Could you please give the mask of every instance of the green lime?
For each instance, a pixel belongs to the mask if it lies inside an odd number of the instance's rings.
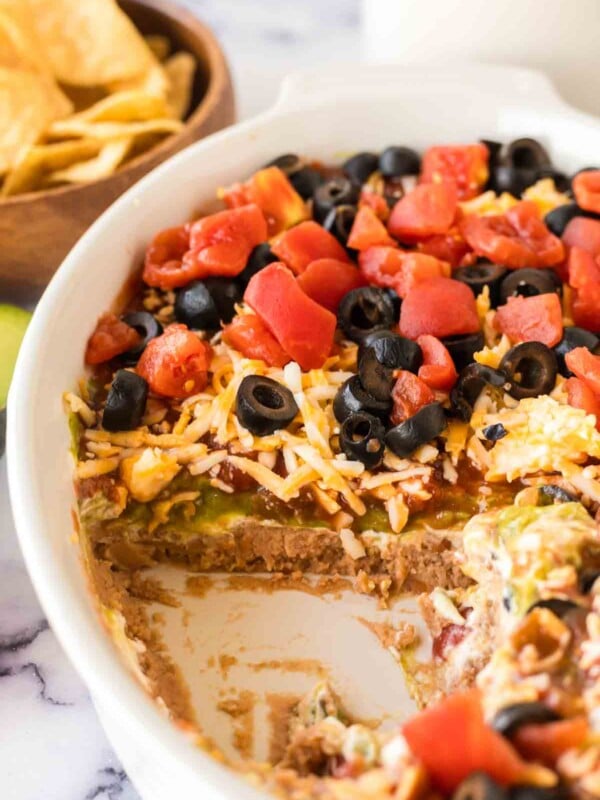
[[[6,304],[0,304],[0,408],[5,407],[9,387],[21,343],[31,316],[29,312],[17,307]]]

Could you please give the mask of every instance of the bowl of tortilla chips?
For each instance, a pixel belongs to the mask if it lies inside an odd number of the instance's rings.
[[[0,293],[29,299],[39,294],[74,243],[103,210],[139,178],[175,152],[234,121],[233,89],[225,58],[212,33],[189,12],[167,0],[0,0],[0,260]]]

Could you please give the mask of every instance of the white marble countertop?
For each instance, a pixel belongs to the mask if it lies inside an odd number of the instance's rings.
[[[5,459],[0,460],[0,719],[0,780],[2,800],[136,800],[138,796],[115,757],[103,733],[86,690],[60,648],[44,618],[27,575],[17,543],[8,502]],[[186,0],[188,6],[211,26],[225,47],[236,83],[239,117],[251,116],[274,102],[282,76],[293,70],[359,57],[359,0],[292,0]]]

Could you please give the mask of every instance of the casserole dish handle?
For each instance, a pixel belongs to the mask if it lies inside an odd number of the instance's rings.
[[[396,63],[372,64],[349,63],[332,65],[312,70],[292,72],[283,79],[275,109],[280,111],[335,101],[336,97],[351,95],[375,96],[384,93],[392,98],[395,93],[399,95],[414,91],[439,96],[447,88],[460,86],[468,94],[478,94],[511,103],[556,110],[569,108],[567,103],[561,98],[548,77],[536,70],[518,67],[489,64],[425,65]]]

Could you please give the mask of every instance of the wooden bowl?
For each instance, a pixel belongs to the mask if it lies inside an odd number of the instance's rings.
[[[119,4],[143,34],[162,34],[170,38],[174,50],[186,50],[195,56],[198,63],[190,112],[183,129],[134,159],[112,175],[98,181],[19,195],[0,201],[0,296],[22,302],[36,300],[68,252],[93,221],[120,195],[141,177],[170,156],[195,141],[232,123],[235,118],[234,96],[230,74],[224,55],[211,31],[188,11],[167,0],[119,0]]]

